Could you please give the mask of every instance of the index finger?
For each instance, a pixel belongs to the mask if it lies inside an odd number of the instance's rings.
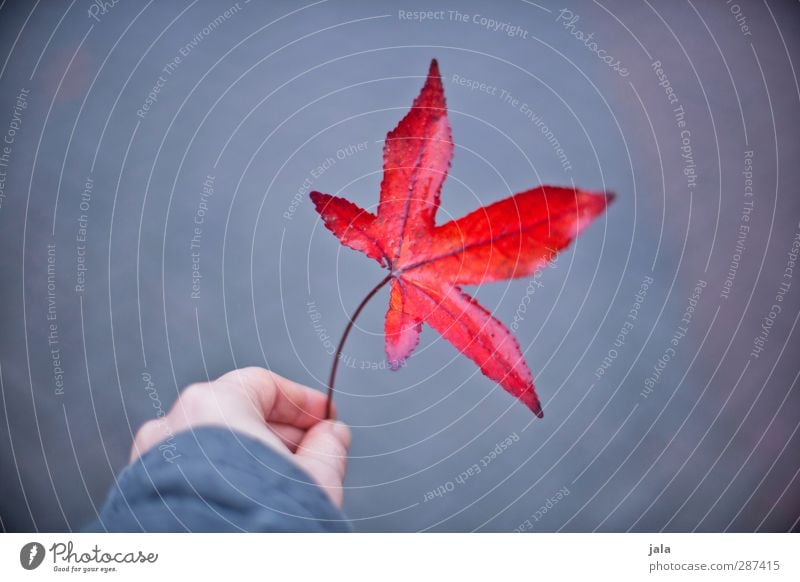
[[[231,371],[220,377],[217,381],[236,384],[244,388],[259,409],[265,421],[282,423],[304,429],[310,428],[325,418],[327,396],[316,390],[283,377],[274,372],[259,367],[251,367]]]

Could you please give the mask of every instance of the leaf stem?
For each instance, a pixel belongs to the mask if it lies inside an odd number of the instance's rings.
[[[328,387],[326,413],[325,418],[330,420],[334,391],[334,385],[339,362],[345,342],[357,318],[365,306],[376,293],[395,276],[390,273],[371,290],[364,298],[353,313],[341,337],[336,350],[329,378]]]

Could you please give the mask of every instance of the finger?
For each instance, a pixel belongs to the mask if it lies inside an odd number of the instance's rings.
[[[296,462],[309,473],[314,480],[323,488],[335,504],[341,506],[343,498],[342,484],[344,479],[347,461],[347,453],[351,440],[350,430],[346,425],[338,421],[323,421],[310,428],[305,437],[301,442],[295,455]]]
[[[261,410],[265,420],[294,426],[305,429],[310,428],[324,418],[327,399],[326,395],[318,391],[287,379],[275,373],[261,368],[251,367],[232,371],[220,377],[217,381],[236,384],[247,390]]]
[[[269,422],[267,425],[272,431],[293,454],[297,449],[300,443],[306,435],[306,430],[289,425]]]
[[[307,429],[315,425],[325,418],[327,396],[323,393],[285,378],[273,372],[272,375],[277,386],[278,390],[272,410],[267,417],[268,421],[292,425],[300,428]]]

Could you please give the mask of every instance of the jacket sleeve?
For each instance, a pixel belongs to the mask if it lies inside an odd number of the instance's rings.
[[[311,478],[282,455],[250,437],[224,428],[205,427],[176,434],[150,450],[120,473],[96,520],[85,530],[90,532],[189,531],[216,532],[228,531],[300,532],[349,531],[350,527],[346,519]]]

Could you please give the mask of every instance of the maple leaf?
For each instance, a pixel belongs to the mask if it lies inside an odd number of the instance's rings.
[[[386,138],[383,154],[383,177],[377,214],[371,213],[345,199],[314,191],[309,194],[326,227],[345,245],[371,257],[389,270],[389,275],[365,299],[351,318],[351,325],[365,304],[383,284],[391,283],[389,306],[385,321],[385,349],[390,367],[397,370],[417,346],[423,321],[428,324],[479,366],[482,372],[528,406],[539,417],[544,416],[531,373],[515,338],[510,331],[477,301],[461,290],[461,286],[528,276],[547,263],[608,206],[614,195],[542,185],[480,208],[459,219],[437,226],[435,220],[442,186],[449,168],[454,150],[439,66],[433,59],[426,82],[411,109]],[[336,366],[335,359],[328,390],[331,395]],[[349,325],[340,343],[340,349],[350,329]]]

